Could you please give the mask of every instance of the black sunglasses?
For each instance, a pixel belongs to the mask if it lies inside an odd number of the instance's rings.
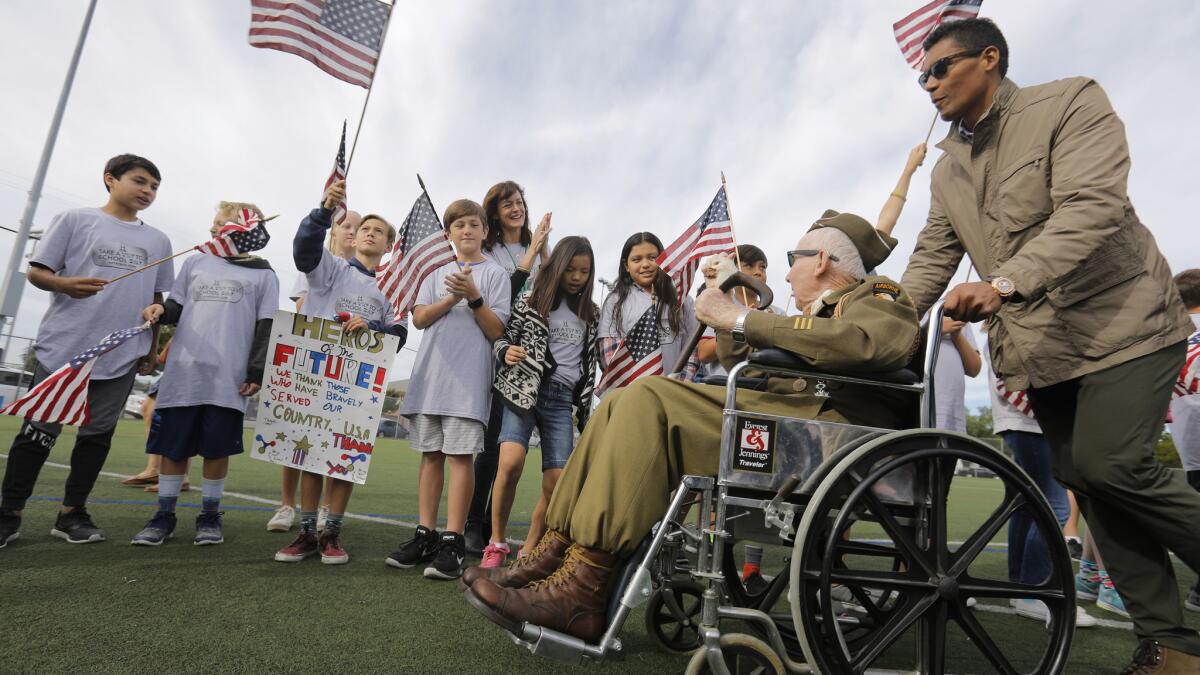
[[[790,267],[793,266],[797,257],[817,256],[822,251],[814,249],[801,249],[797,250],[792,250],[787,252],[787,259]],[[841,259],[837,256],[832,254],[826,253],[828,259],[834,262],[837,262]]]
[[[928,80],[932,77],[940,80],[946,76],[951,66],[958,61],[963,59],[977,57],[988,48],[986,47],[975,50],[965,51],[943,57],[934,62],[931,66],[919,75],[918,80],[919,85],[924,88]]]

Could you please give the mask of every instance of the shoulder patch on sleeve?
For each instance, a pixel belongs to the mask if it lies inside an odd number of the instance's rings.
[[[871,292],[875,297],[893,302],[897,300],[901,293],[901,289],[895,284],[887,282],[875,282],[872,286]]]

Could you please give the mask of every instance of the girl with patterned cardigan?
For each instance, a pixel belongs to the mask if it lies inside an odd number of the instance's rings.
[[[491,539],[483,554],[482,568],[498,568],[510,554],[504,534],[534,425],[540,432],[543,470],[542,495],[534,510],[526,550],[544,535],[546,506],[574,445],[573,417],[582,431],[590,412],[597,357],[596,341],[598,309],[591,300],[594,277],[594,257],[588,239],[571,235],[559,242],[531,288],[518,297],[503,336],[492,345],[499,365],[492,388],[504,405],[500,434],[500,460],[492,496],[493,509]]]

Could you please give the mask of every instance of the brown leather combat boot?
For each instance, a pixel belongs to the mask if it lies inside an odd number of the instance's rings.
[[[1194,655],[1163,646],[1158,641],[1151,639],[1143,639],[1134,653],[1133,660],[1121,675],[1167,675],[1200,673],[1200,656]]]
[[[609,587],[618,559],[610,553],[573,544],[567,551],[562,564],[551,576],[522,588],[502,588],[484,578],[478,579],[465,594],[468,601],[493,622],[516,634],[526,622],[571,635],[590,643],[596,643],[603,634],[606,627],[606,609]]]
[[[484,578],[501,587],[520,588],[532,582],[544,579],[552,574],[562,563],[565,552],[571,543],[564,535],[549,529],[528,555],[519,557],[500,568],[483,569],[478,566],[473,566],[466,569],[460,578],[460,587],[464,590],[468,590],[477,579]]]

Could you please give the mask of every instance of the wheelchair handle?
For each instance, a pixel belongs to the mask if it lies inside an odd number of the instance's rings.
[[[724,294],[737,287],[745,287],[757,294],[759,301],[756,309],[762,310],[768,308],[773,301],[773,293],[770,288],[759,280],[739,271],[731,275],[723,281],[719,288]],[[693,332],[686,344],[685,349],[681,351],[668,375],[674,375],[683,371],[702,337],[706,326],[701,322]]]

